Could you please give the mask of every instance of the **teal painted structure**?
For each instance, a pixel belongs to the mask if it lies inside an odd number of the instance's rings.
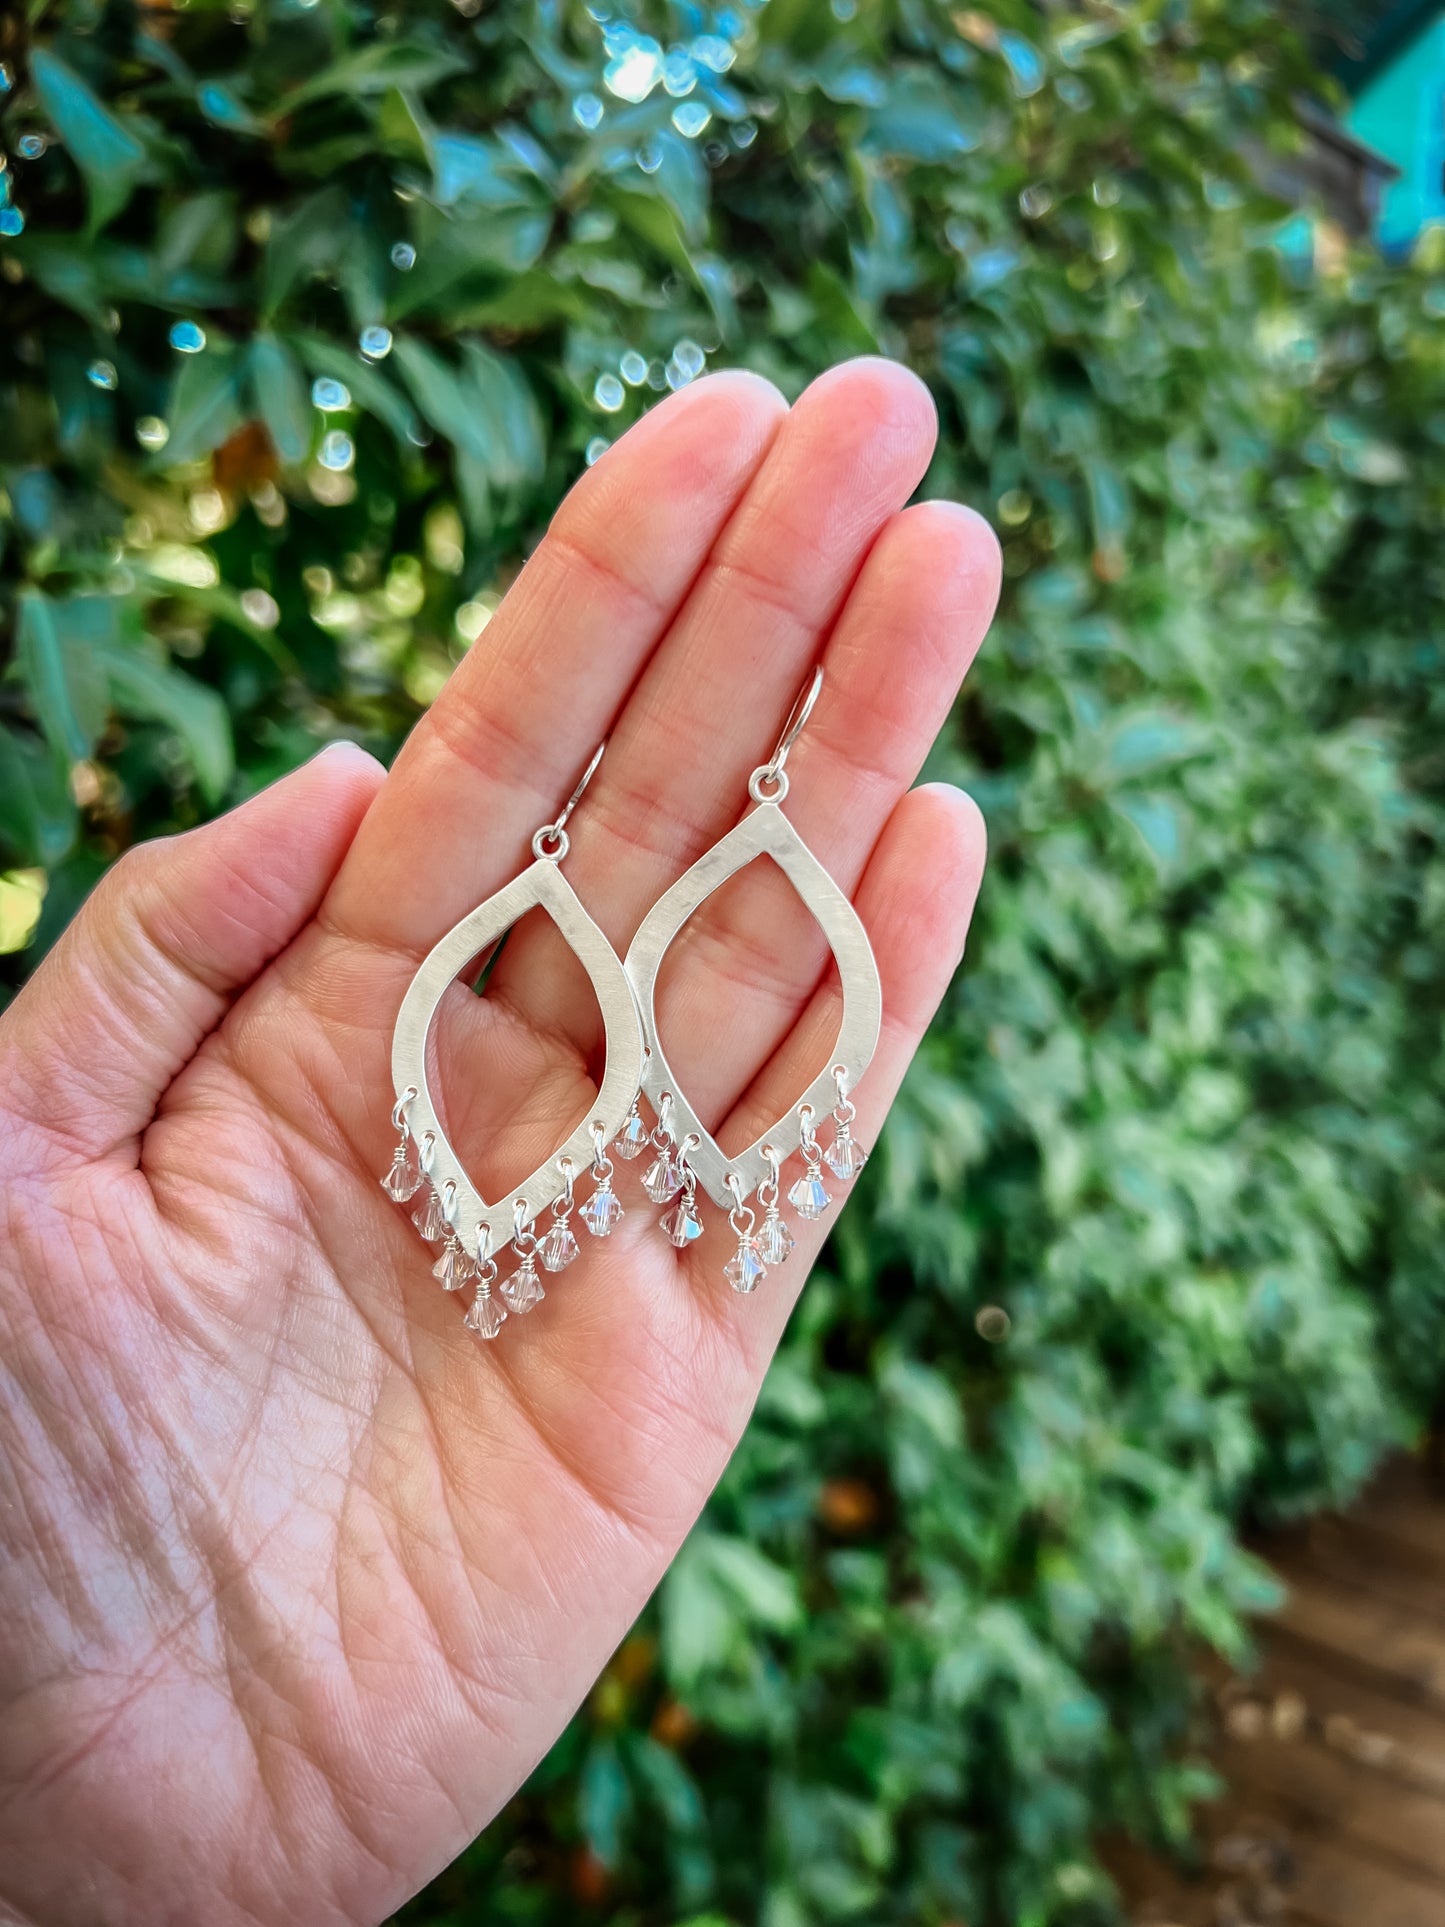
[[[1359,82],[1344,122],[1352,136],[1400,168],[1400,178],[1385,186],[1375,227],[1379,244],[1388,252],[1408,250],[1426,223],[1445,220],[1445,5],[1425,10],[1425,21]]]

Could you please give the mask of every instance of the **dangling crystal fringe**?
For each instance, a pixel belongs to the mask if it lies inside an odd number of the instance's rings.
[[[820,1170],[816,1163],[811,1162],[805,1174],[796,1181],[789,1191],[788,1198],[803,1219],[813,1221],[819,1219],[831,1204],[831,1196],[822,1181]]]
[[[409,1154],[409,1140],[404,1138],[396,1147],[390,1169],[380,1181],[382,1188],[392,1200],[398,1203],[404,1203],[410,1200],[420,1188],[424,1180],[420,1171],[411,1161]]]
[[[653,1202],[663,1204],[675,1198],[684,1185],[684,1173],[678,1162],[670,1152],[663,1152],[649,1167],[642,1180],[644,1190]]]
[[[766,1274],[766,1268],[757,1239],[743,1237],[734,1256],[724,1268],[724,1276],[735,1291],[746,1294],[755,1290]]]
[[[433,1187],[428,1186],[426,1198],[413,1214],[413,1221],[424,1238],[431,1242],[441,1239],[449,1229],[438,1194]]]
[[[505,1309],[495,1299],[486,1285],[482,1285],[464,1318],[464,1324],[482,1339],[490,1340],[496,1337],[507,1316]]]
[[[558,1273],[579,1256],[580,1248],[566,1220],[562,1219],[553,1224],[540,1245],[539,1253],[542,1264],[549,1272]]]
[[[610,1179],[604,1179],[592,1196],[580,1207],[579,1215],[592,1235],[607,1238],[624,1215],[623,1206],[612,1189]]]
[[[636,1159],[647,1149],[650,1141],[650,1134],[634,1100],[628,1116],[613,1142],[612,1148],[623,1160],[630,1161]]]
[[[677,1248],[682,1249],[703,1235],[704,1228],[694,1199],[688,1194],[659,1220],[660,1226]]]
[[[475,1268],[454,1232],[449,1234],[440,1255],[432,1267],[432,1274],[448,1292],[459,1290],[474,1276]]]
[[[849,1182],[861,1171],[866,1161],[866,1154],[853,1138],[847,1124],[839,1127],[832,1144],[825,1154],[824,1160],[830,1170],[840,1181]]]
[[[525,1314],[541,1302],[545,1294],[536,1272],[534,1260],[530,1253],[523,1257],[516,1271],[501,1282],[500,1291],[507,1304],[514,1313]]]
[[[790,1228],[773,1205],[768,1209],[757,1235],[758,1249],[765,1265],[772,1267],[785,1262],[795,1248],[795,1240]]]

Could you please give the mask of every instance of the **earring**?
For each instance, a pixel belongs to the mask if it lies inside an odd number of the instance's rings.
[[[725,1274],[736,1290],[751,1293],[771,1266],[783,1262],[794,1247],[793,1234],[779,1211],[781,1165],[797,1150],[805,1157],[805,1172],[789,1189],[788,1199],[803,1219],[818,1219],[831,1203],[822,1168],[846,1182],[862,1168],[866,1155],[850,1133],[855,1111],[848,1094],[871,1062],[881,1027],[881,983],[868,937],[848,898],[790,824],[781,807],[788,793],[787,757],[815,707],[824,679],[819,666],[796,702],[772,757],[752,773],[747,790],[756,807],[663,894],[639,927],[623,963],[641,1011],[645,1051],[640,1084],[658,1120],[651,1142],[659,1155],[642,1179],[649,1196],[658,1204],[683,1195],[693,1230],[681,1238],[678,1205],[660,1222],[676,1244],[683,1245],[701,1232],[692,1192],[696,1182],[728,1213],[739,1244]],[[717,888],[761,854],[776,861],[822,929],[836,958],[844,997],[839,1036],[829,1061],[790,1114],[774,1123],[748,1148],[728,1158],[699,1121],[669,1066],[657,1034],[656,987],[663,956],[688,919]],[[816,1135],[815,1122],[831,1103],[835,1135],[825,1152]],[[625,1139],[613,1147],[623,1156],[636,1155],[637,1127],[629,1113]],[[764,1216],[759,1226],[746,1201],[756,1189]]]
[[[442,1246],[432,1271],[447,1292],[476,1287],[465,1321],[481,1338],[494,1338],[508,1314],[526,1314],[545,1296],[537,1265],[554,1274],[569,1265],[580,1249],[571,1228],[576,1172],[586,1167],[596,1187],[577,1214],[593,1236],[607,1237],[623,1214],[604,1147],[636,1111],[643,1058],[642,1030],[635,998],[617,954],[559,871],[570,845],[565,826],[601,759],[600,746],[559,817],[535,832],[530,867],[459,921],[420,965],[401,1005],[393,1039],[392,1070],[397,1099],[391,1118],[399,1138],[381,1187],[399,1204],[421,1197],[411,1215],[424,1239]],[[536,906],[546,910],[588,975],[602,1013],[606,1052],[605,1070],[595,1104],[564,1144],[503,1201],[487,1202],[469,1178],[439,1122],[427,1075],[427,1040],[439,1003],[465,964],[495,943],[527,911]],[[506,1245],[517,1264],[493,1293],[498,1276],[496,1257]],[[551,1222],[538,1234],[535,1223],[550,1206]]]

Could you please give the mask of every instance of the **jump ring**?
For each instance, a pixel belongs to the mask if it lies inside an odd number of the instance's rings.
[[[788,794],[789,780],[786,771],[765,764],[753,772],[748,784],[748,793],[754,802],[781,804]]]

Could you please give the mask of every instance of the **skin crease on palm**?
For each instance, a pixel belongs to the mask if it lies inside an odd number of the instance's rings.
[[[486,1825],[556,1738],[656,1585],[726,1464],[826,1226],[799,1226],[799,1251],[749,1299],[727,1288],[723,1213],[698,1247],[676,1254],[627,1166],[618,1166],[626,1220],[485,1348],[428,1275],[428,1249],[377,1184],[391,1152],[390,1029],[419,958],[459,917],[516,874],[603,736],[609,750],[575,818],[565,874],[620,954],[658,894],[744,813],[747,787],[814,661],[826,667],[824,695],[790,762],[789,818],[855,900],[879,960],[885,1020],[877,1057],[856,1091],[859,1141],[870,1144],[961,953],[985,852],[978,811],[955,789],[912,785],[993,612],[997,545],[980,519],[951,503],[906,504],[929,464],[936,427],[927,391],[898,366],[870,359],[832,369],[792,405],[749,374],[708,377],[657,407],[578,482],[494,619],[387,775],[360,750],[335,748],[213,825],[132,852],[112,871],[0,1025],[0,1920],[67,1923],[379,1922]],[[753,1138],[829,1059],[839,1000],[820,934],[770,864],[756,864],[702,908],[667,957],[659,1024],[681,1082],[728,1149]],[[482,998],[454,984],[434,1033],[448,1129],[489,1196],[544,1160],[593,1103],[602,1040],[591,989],[552,926],[534,912],[500,951]]]

